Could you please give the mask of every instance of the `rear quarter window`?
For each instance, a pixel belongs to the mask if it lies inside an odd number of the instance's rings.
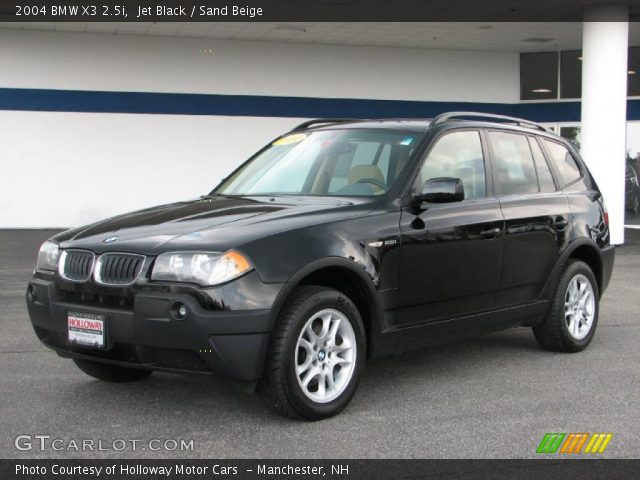
[[[560,177],[560,182],[563,187],[578,180],[582,175],[577,163],[575,159],[568,149],[560,144],[546,139],[542,139],[549,154],[550,159],[554,165]]]
[[[556,189],[552,174],[550,170],[541,148],[535,138],[530,137],[529,141],[535,164],[538,178],[539,187],[541,192],[546,193],[554,192]]]

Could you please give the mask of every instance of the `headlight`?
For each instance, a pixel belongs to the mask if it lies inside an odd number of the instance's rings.
[[[40,248],[38,255],[37,264],[37,269],[55,271],[57,267],[57,264],[59,256],[59,247],[57,243],[50,241],[45,241]]]
[[[211,286],[223,283],[239,277],[253,268],[249,260],[239,252],[232,250],[223,254],[206,252],[177,252],[161,254],[157,258],[154,264],[151,276],[152,280],[196,283],[202,286]]]

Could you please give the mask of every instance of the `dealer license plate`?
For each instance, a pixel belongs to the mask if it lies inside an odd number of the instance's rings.
[[[68,334],[68,339],[69,343],[82,346],[86,346],[96,348],[104,348],[105,344],[105,316],[101,315],[75,312],[67,312]]]

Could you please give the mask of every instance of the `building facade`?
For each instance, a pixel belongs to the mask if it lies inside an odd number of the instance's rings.
[[[612,241],[624,242],[625,166],[634,164],[640,152],[640,88],[640,48],[635,48],[636,26],[627,22],[624,9],[612,13],[617,21],[576,24],[565,25],[566,38],[561,36],[563,25],[518,25],[480,25],[459,27],[476,29],[465,38],[457,38],[454,26],[448,25],[450,44],[440,45],[447,35],[425,38],[438,26],[413,24],[384,35],[383,25],[354,24],[358,29],[355,37],[371,34],[374,39],[357,44],[333,35],[330,42],[283,39],[235,39],[223,34],[192,39],[187,35],[135,35],[125,31],[83,32],[57,31],[56,26],[0,25],[0,152],[0,228],[72,227],[138,208],[192,198],[208,192],[237,165],[270,140],[307,118],[326,117],[373,118],[396,117],[430,117],[448,110],[472,110],[519,116],[540,122],[578,143],[607,200],[612,224]],[[495,44],[478,45],[473,35],[490,35]],[[637,223],[634,214],[627,213],[627,224]],[[421,39],[413,47],[410,42],[413,37]]]

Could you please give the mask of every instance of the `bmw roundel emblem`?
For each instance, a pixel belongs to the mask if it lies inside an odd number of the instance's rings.
[[[111,236],[113,237],[109,237],[104,240],[103,243],[108,244],[110,244],[114,242],[118,239],[118,236]]]

